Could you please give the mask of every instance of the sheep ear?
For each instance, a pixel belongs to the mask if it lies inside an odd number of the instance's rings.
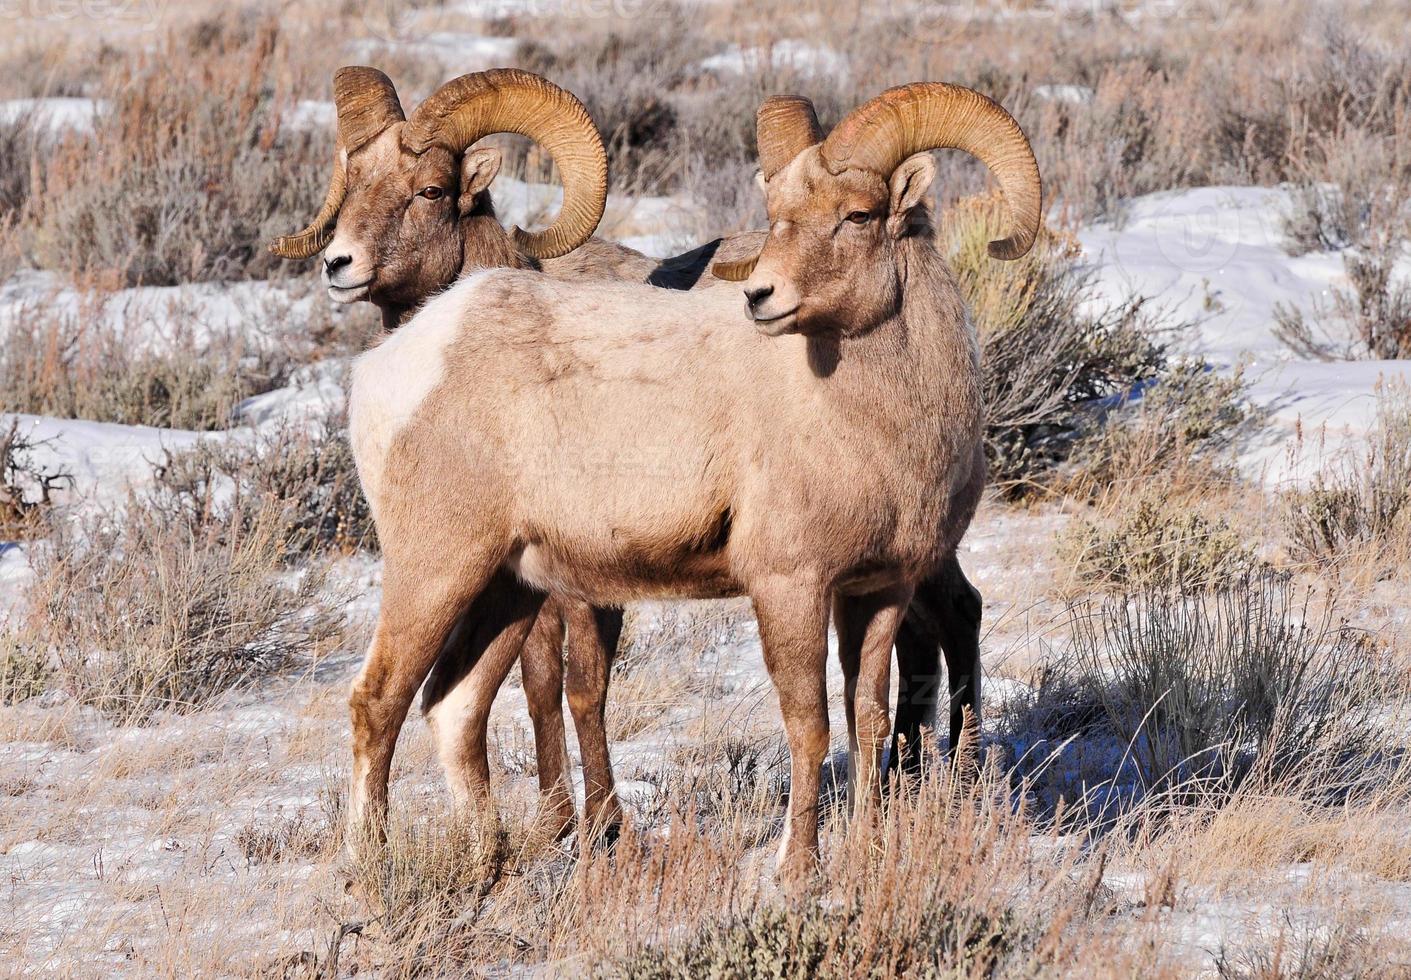
[[[937,168],[929,152],[920,152],[909,157],[899,164],[889,180],[890,200],[887,229],[892,238],[901,238],[906,234],[912,223],[913,213],[918,207],[924,206],[927,192],[936,175]]]
[[[458,204],[462,213],[467,213],[474,207],[474,200],[477,195],[487,190],[499,172],[502,164],[502,157],[500,151],[492,147],[481,147],[464,153],[461,164],[461,191]]]

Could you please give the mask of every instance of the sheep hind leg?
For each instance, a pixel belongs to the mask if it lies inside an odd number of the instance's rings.
[[[496,562],[468,559],[429,576],[389,557],[385,565],[382,602],[372,644],[349,695],[353,761],[348,813],[349,825],[348,848],[355,857],[362,848],[379,848],[385,839],[390,769],[396,742],[415,693],[431,671],[452,630],[490,582]]]
[[[556,840],[567,836],[574,828],[577,816],[567,745],[563,711],[564,689],[564,637],[566,625],[562,601],[551,595],[544,603],[524,644],[521,659],[523,683],[534,732],[540,791],[540,812],[535,834],[539,839]]]
[[[945,659],[948,689],[949,751],[961,769],[973,771],[977,760],[975,750],[979,729],[981,682],[980,639],[983,606],[981,594],[968,580],[954,555],[933,576],[919,584],[896,640],[899,672],[898,708],[892,750],[893,765],[910,776],[920,773],[923,761],[922,728],[934,722],[941,654]]]
[[[463,809],[479,808],[483,831],[490,832],[499,825],[490,790],[488,739],[490,708],[516,659],[521,658],[526,698],[535,732],[536,757],[541,793],[540,822],[535,832],[560,837],[571,831],[575,818],[572,790],[567,778],[567,753],[561,706],[562,674],[561,659],[555,647],[552,658],[541,655],[549,636],[536,634],[558,634],[562,627],[543,596],[502,570],[482,598],[466,616],[453,645],[443,654],[423,693],[423,710],[434,733],[439,756],[455,803]]]
[[[883,757],[888,738],[890,717],[889,708],[892,649],[913,590],[909,585],[867,595],[839,597],[835,602],[834,619],[838,637],[838,649],[845,679],[845,704],[850,732],[849,799],[854,815],[871,818],[880,812],[882,787],[885,776]]]
[[[582,760],[585,786],[584,826],[592,840],[611,844],[619,834],[623,818],[622,808],[616,794],[606,732],[605,713],[610,673],[623,626],[623,611],[617,608],[591,607],[583,603],[563,603],[568,639],[566,651],[567,693]]]

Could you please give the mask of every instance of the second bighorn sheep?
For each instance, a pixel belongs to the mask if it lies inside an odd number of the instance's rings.
[[[761,110],[759,139],[771,228],[758,261],[721,270],[727,276],[747,273],[749,328],[734,289],[722,285],[679,294],[628,283],[565,283],[517,270],[475,272],[432,300],[398,332],[357,360],[350,402],[350,434],[385,554],[383,601],[372,645],[351,697],[354,755],[351,819],[376,834],[384,821],[391,756],[407,708],[459,622],[473,623],[484,648],[522,644],[548,590],[604,606],[639,598],[751,595],[788,735],[792,785],[781,864],[788,875],[804,872],[817,854],[818,773],[828,742],[824,659],[830,606],[837,624],[854,730],[854,774],[875,792],[887,727],[891,648],[916,584],[951,557],[973,514],[984,480],[979,364],[975,335],[957,288],[933,241],[925,197],[936,168],[924,150],[963,148],[989,165],[1006,195],[1013,232],[990,249],[1000,259],[1025,254],[1038,230],[1041,191],[1032,151],[1013,118],[989,99],[955,85],[917,84],[891,90],[855,110],[824,140],[804,100],[770,100]],[[468,145],[495,125],[449,102],[422,129]],[[481,656],[468,679],[494,675]]]
[[[334,89],[339,122],[339,149],[328,199],[318,218],[303,233],[275,241],[271,249],[287,258],[306,258],[324,249],[324,271],[330,294],[338,302],[369,301],[381,308],[387,329],[394,329],[429,298],[472,270],[489,267],[537,268],[553,278],[646,280],[675,289],[718,282],[704,268],[710,260],[758,250],[759,233],[711,243],[663,264],[615,244],[592,238],[566,256],[552,256],[528,235],[505,231],[497,221],[488,188],[500,167],[499,151],[438,142],[416,152],[399,139],[407,123],[391,80],[374,68],[350,67],[335,74]],[[621,623],[620,611],[553,596],[543,605],[523,652],[528,701],[535,728],[545,818],[557,829],[567,829],[573,816],[562,721],[560,652],[568,625],[569,698],[583,756],[587,814],[598,824],[612,824],[618,813],[603,723],[608,667]],[[920,584],[897,639],[900,687],[896,727],[905,766],[919,763],[919,729],[933,703],[939,646],[944,649],[951,690],[951,745],[959,740],[963,709],[978,710],[979,597],[951,556],[936,575]],[[479,651],[469,616],[457,639],[440,659],[423,696],[451,786],[461,798],[485,796],[488,775],[484,731],[490,696],[462,676]],[[536,115],[517,129],[532,136],[557,130],[547,145],[568,166],[587,166],[595,172],[602,150],[595,131],[581,125],[583,111],[575,99],[540,78],[513,70],[496,70],[455,79],[428,101],[428,107],[453,99],[499,102]],[[597,207],[583,223],[590,231],[601,215],[602,195],[588,194]]]

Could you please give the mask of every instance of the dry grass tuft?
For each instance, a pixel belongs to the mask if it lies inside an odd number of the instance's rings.
[[[1404,573],[1411,562],[1411,393],[1402,385],[1383,384],[1378,390],[1377,425],[1359,455],[1319,475],[1309,488],[1290,491],[1284,495],[1286,526],[1296,553],[1320,567],[1360,565],[1375,578]]]
[[[1061,486],[1070,495],[1091,500],[1105,494],[1138,492],[1159,477],[1167,486],[1217,486],[1232,480],[1230,450],[1259,424],[1259,418],[1244,398],[1245,385],[1240,371],[1231,376],[1217,375],[1202,360],[1181,360],[1164,366],[1160,374],[1150,383],[1120,397],[1114,404],[1088,418],[1089,428],[1071,454],[1072,465]]]
[[[1339,622],[1332,604],[1317,606],[1308,592],[1300,596],[1285,576],[1268,573],[1245,576],[1212,593],[1149,589],[1102,600],[1084,599],[1073,604],[1066,652],[1051,659],[1031,695],[1007,705],[1004,726],[1020,748],[1075,736],[1092,745],[1102,744],[1103,770],[1084,773],[1088,785],[1080,802],[1103,817],[1115,817],[1135,803],[1219,808],[1247,783],[1332,804],[1359,796],[1383,779],[1396,759],[1382,751],[1386,744],[1385,706],[1401,702],[1398,678],[1379,643]],[[1064,748],[1048,746],[1022,768],[1039,773],[1063,762],[1048,756]]]
[[[195,527],[250,530],[251,522],[272,511],[278,515],[285,552],[290,561],[318,554],[344,554],[376,545],[371,515],[361,491],[346,434],[346,417],[342,411],[326,411],[296,422],[286,420],[268,428],[223,441],[205,441],[178,452],[169,452],[156,469],[158,489],[150,501],[166,520]]]
[[[301,861],[320,858],[328,853],[331,834],[327,825],[300,811],[293,817],[278,817],[272,821],[252,820],[236,833],[234,842],[249,864],[283,861]]]
[[[1350,288],[1336,286],[1331,289],[1330,307],[1315,299],[1309,313],[1279,303],[1275,309],[1277,324],[1275,332],[1284,344],[1301,356],[1326,360],[1362,357],[1374,359],[1402,359],[1411,356],[1411,282],[1392,279],[1405,243],[1397,239],[1391,243],[1345,254],[1343,261]],[[1348,332],[1354,339],[1350,342],[1336,338]]]
[[[1147,492],[1134,501],[1115,497],[1109,506],[1119,514],[1114,523],[1086,518],[1073,522],[1059,540],[1058,556],[1062,565],[1071,567],[1075,578],[1084,584],[1110,590],[1157,588],[1173,588],[1189,592],[1218,590],[1268,566],[1245,541],[1244,535],[1221,516],[1209,518],[1184,501],[1173,501],[1169,494]]]
[[[52,684],[122,722],[142,720],[156,711],[193,709],[227,690],[337,646],[345,628],[338,597],[330,593],[324,570],[313,565],[293,574],[283,571],[284,543],[280,514],[268,508],[256,511],[227,533],[170,522],[132,497],[124,509],[61,528],[33,557],[37,579],[29,588],[27,616],[15,632],[50,667]]]

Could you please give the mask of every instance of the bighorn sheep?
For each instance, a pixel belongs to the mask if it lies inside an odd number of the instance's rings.
[[[406,121],[392,83],[380,70],[354,67],[337,72],[334,85],[340,127],[339,152],[327,201],[318,218],[303,233],[275,241],[271,249],[288,258],[307,258],[326,246],[323,268],[331,296],[338,302],[371,301],[382,310],[385,327],[392,330],[425,300],[471,270],[490,266],[537,267],[550,277],[570,279],[634,279],[681,289],[718,281],[704,269],[708,261],[759,250],[760,233],[712,243],[662,264],[620,246],[592,239],[564,257],[529,255],[518,246],[522,233],[508,234],[497,222],[488,187],[501,166],[498,151],[437,146],[418,154],[384,135]],[[568,689],[584,763],[587,814],[595,824],[610,826],[619,818],[603,724],[608,668],[621,626],[621,612],[552,596],[543,606],[523,652],[528,700],[535,728],[545,818],[558,829],[567,830],[573,818],[562,717],[561,649],[568,624]],[[951,693],[951,745],[959,741],[963,709],[979,709],[978,644],[980,601],[953,558],[919,587],[897,640],[901,687],[896,729],[906,767],[919,764],[919,729],[933,703],[939,646],[945,650]],[[488,694],[482,690],[468,720],[452,718],[447,708],[473,702],[470,690],[454,690],[477,651],[469,624],[452,651],[441,658],[423,697],[452,787],[460,798],[484,794],[488,769],[483,750]],[[581,118],[576,99],[525,73],[504,70],[476,75],[484,84],[452,83],[461,96],[514,101],[522,90],[550,94],[546,102],[532,102],[546,127],[559,111],[571,120]],[[413,208],[431,187],[443,206]],[[575,159],[594,160],[600,151],[577,153]],[[578,135],[596,141],[596,132],[580,128]]]
[[[659,270],[657,262],[622,246],[587,238],[600,220],[606,199],[606,155],[596,129],[577,99],[540,77],[511,69],[465,75],[444,85],[407,120],[390,78],[372,67],[346,67],[334,74],[334,93],[339,128],[336,158],[324,206],[306,230],[271,242],[271,251],[290,259],[308,258],[324,250],[323,272],[331,298],[341,303],[369,300],[381,309],[385,329],[393,330],[429,298],[471,270],[489,267],[535,268],[560,279],[646,279]],[[621,611],[555,601],[546,603],[525,654],[526,692],[535,729],[545,819],[561,831],[571,826],[574,814],[562,716],[562,652],[565,623],[570,623],[569,693],[584,762],[588,812],[609,825],[618,815],[603,723],[608,664],[621,628]],[[558,163],[565,182],[565,205],[553,229],[536,235],[506,230],[497,221],[489,187],[502,165],[499,151],[427,134],[425,120],[438,116],[448,104],[461,104],[486,115],[488,130],[517,132],[541,142]],[[484,794],[488,763],[469,726],[450,709],[465,703],[465,692],[455,690],[467,664],[480,654],[469,625],[451,646],[427,687],[424,701],[453,793],[460,799]]]
[[[917,583],[951,557],[973,514],[984,480],[978,347],[963,302],[930,234],[925,195],[936,170],[927,149],[964,148],[988,164],[1004,191],[1014,231],[990,249],[1000,259],[1024,255],[1037,233],[1040,197],[1037,167],[1025,136],[1003,108],[966,88],[920,83],[888,91],[852,112],[825,140],[805,100],[772,99],[761,108],[759,142],[771,228],[759,258],[720,270],[725,277],[745,275],[750,331],[733,288],[719,285],[679,294],[630,283],[563,282],[515,269],[476,271],[427,303],[405,326],[356,361],[350,400],[350,436],[384,551],[383,601],[371,649],[350,697],[354,734],[353,825],[377,833],[384,823],[391,754],[408,706],[459,622],[473,623],[478,647],[519,648],[549,590],[603,606],[645,597],[752,596],[790,747],[792,788],[780,866],[792,877],[816,858],[819,768],[828,745],[824,660],[831,604],[848,688],[856,778],[875,793],[889,720],[888,689],[892,645]],[[443,142],[463,147],[510,122],[462,100],[445,100],[399,136],[411,148]],[[498,667],[482,655],[468,676],[494,678]]]

